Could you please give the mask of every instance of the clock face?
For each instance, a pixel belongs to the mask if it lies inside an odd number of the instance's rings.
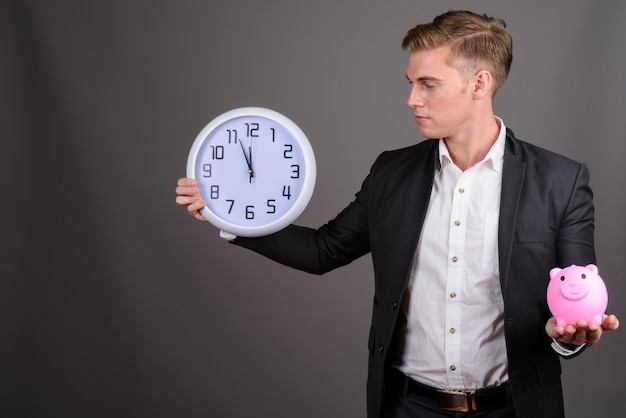
[[[198,180],[200,193],[207,204],[202,213],[213,225],[227,232],[243,236],[260,236],[276,232],[291,223],[302,213],[309,201],[314,188],[316,169],[313,151],[304,133],[290,120],[281,114],[265,108],[239,108],[222,114],[209,123],[200,133],[192,146],[187,165],[187,176]]]

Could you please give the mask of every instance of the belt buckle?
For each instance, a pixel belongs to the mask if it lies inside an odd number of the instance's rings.
[[[437,400],[440,409],[455,412],[468,412],[477,410],[476,403],[475,390],[462,391],[446,390],[437,390]]]

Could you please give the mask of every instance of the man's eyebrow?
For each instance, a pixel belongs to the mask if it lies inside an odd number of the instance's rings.
[[[418,77],[415,81],[419,82],[422,81],[437,81],[437,82],[441,81],[441,79],[431,76],[421,76],[423,77]],[[405,74],[406,79],[409,81],[414,81],[407,75],[409,74]]]

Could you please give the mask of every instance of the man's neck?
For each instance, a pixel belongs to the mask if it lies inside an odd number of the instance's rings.
[[[479,123],[473,124],[469,129],[454,137],[443,138],[451,158],[455,165],[460,169],[464,171],[468,169],[483,160],[499,136],[500,130],[500,124],[493,114],[491,117]]]

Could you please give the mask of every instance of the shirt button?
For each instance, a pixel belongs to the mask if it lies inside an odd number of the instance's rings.
[[[456,298],[457,295],[456,292],[452,292],[451,294],[450,292],[450,297],[452,298]]]
[[[451,371],[455,371],[456,370],[456,366],[454,365],[452,365],[449,367]]]
[[[455,328],[452,328],[448,331],[452,334],[455,334],[456,330]]]
[[[460,226],[461,222],[459,220],[455,220],[457,221],[454,221],[454,225],[456,226]]]
[[[453,262],[457,262],[458,261],[458,257],[457,256],[453,256],[452,259]]]
[[[460,193],[464,193],[465,192],[464,187],[463,189],[462,187],[458,189],[459,194]]]

